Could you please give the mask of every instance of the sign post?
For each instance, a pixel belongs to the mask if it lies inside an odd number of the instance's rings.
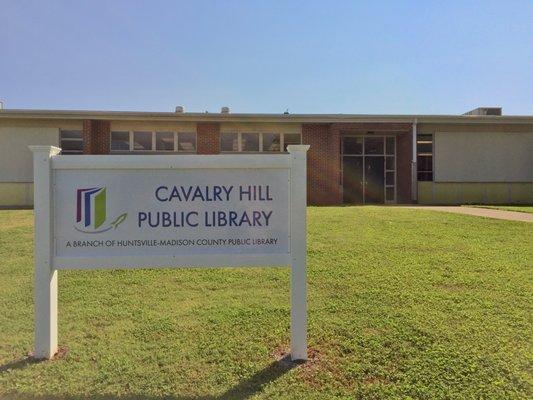
[[[60,149],[48,146],[30,146],[34,159],[35,245],[35,357],[49,359],[57,352],[57,269],[83,269],[266,266],[291,266],[291,356],[293,360],[307,360],[306,257],[306,159],[307,145],[289,145],[289,154],[226,156],[182,155],[59,155]]]
[[[291,250],[291,360],[307,360],[307,308],[306,269],[306,255],[307,251],[306,240],[306,206],[307,202],[306,195],[307,176],[306,171],[306,152],[310,146],[293,146],[289,145],[288,149],[291,157],[290,182],[290,199],[291,210],[290,214]]]
[[[35,266],[34,277],[35,342],[34,358],[51,358],[57,351],[57,299],[58,293],[57,270],[53,267],[52,258],[53,233],[51,213],[53,202],[51,195],[52,177],[51,158],[60,153],[60,149],[52,146],[29,146],[33,153],[34,173],[34,259]]]

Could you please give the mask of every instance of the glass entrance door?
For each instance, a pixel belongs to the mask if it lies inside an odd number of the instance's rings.
[[[363,157],[343,157],[343,203],[364,203],[363,166]]]
[[[345,134],[342,138],[341,152],[342,156],[342,171],[343,199],[344,203],[367,204],[394,203],[396,199],[396,183],[395,136],[362,136]]]
[[[364,190],[365,197],[364,202],[367,203],[377,204],[384,203],[385,198],[384,193],[384,156],[376,156],[374,157],[365,157],[365,192]]]

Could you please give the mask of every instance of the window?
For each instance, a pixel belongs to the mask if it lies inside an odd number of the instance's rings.
[[[280,144],[280,134],[274,133],[263,133],[262,136],[262,150],[265,152],[279,152],[281,147]]]
[[[417,177],[418,181],[433,181],[433,134],[417,134]]]
[[[125,131],[113,131],[115,132],[111,132],[111,151],[129,151],[130,149],[130,137],[129,132]]]
[[[299,134],[284,134],[283,136],[284,146],[283,144],[284,151],[287,151],[287,146],[290,145],[301,144],[301,135]]]
[[[196,133],[188,132],[158,131],[111,131],[111,151],[120,152],[187,152],[192,153],[196,152]]]
[[[83,141],[82,132],[79,130],[60,130],[60,146],[62,150],[62,154],[83,154]]]
[[[395,153],[395,137],[386,137],[386,155],[394,155]]]
[[[173,151],[174,149],[174,132],[156,132],[156,150],[159,151]]]
[[[221,151],[228,152],[235,152],[239,151],[238,140],[239,134],[235,133],[222,133],[221,136]]]
[[[133,150],[138,151],[151,151],[152,149],[152,132],[140,131],[135,131],[137,132],[133,132],[133,146],[134,146]]]
[[[348,136],[343,138],[342,143],[343,148],[342,150],[343,154],[356,155],[361,155],[363,152],[363,138],[361,137],[354,137]]]
[[[178,133],[178,151],[187,152],[195,152],[196,150],[196,134],[194,133],[187,133],[183,132],[183,133],[179,132],[181,133]]]
[[[384,138],[382,137],[365,137],[364,144],[364,149],[365,155],[379,155],[384,154]]]
[[[259,151],[259,134],[257,133],[242,133],[241,136],[241,147],[242,151],[247,152],[255,152]]]
[[[301,134],[286,134],[267,132],[269,133],[249,133],[223,132],[220,136],[220,144],[221,152],[281,152],[282,147],[285,152],[289,144],[301,144]]]

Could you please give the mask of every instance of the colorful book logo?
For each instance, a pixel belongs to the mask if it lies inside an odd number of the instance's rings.
[[[76,229],[81,232],[88,233],[100,233],[115,228],[127,218],[127,213],[122,214],[113,221],[109,225],[105,225],[107,217],[107,192],[106,187],[94,187],[92,188],[77,189],[76,194]]]

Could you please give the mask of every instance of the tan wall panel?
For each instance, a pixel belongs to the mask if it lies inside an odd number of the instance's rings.
[[[493,183],[486,185],[486,194],[487,202],[495,204],[505,204],[511,202],[510,191],[512,186],[520,184]]]
[[[0,128],[0,182],[33,182],[33,161],[32,154],[28,147],[30,145],[48,145],[59,146],[59,128],[34,126],[30,127],[1,127]]]
[[[418,204],[446,204],[450,205],[457,204],[533,204],[533,183],[449,183],[427,182],[418,182]]]
[[[528,204],[533,204],[533,184],[527,183],[523,183],[521,184],[515,184],[510,187],[511,199],[511,203]]]
[[[433,199],[434,203],[439,204],[455,204],[460,203],[460,188],[454,183],[441,183],[437,184],[434,184],[433,191]]]
[[[418,182],[417,186],[418,188],[418,203],[423,204],[432,204],[433,202],[433,182]]]
[[[196,123],[183,122],[179,123],[151,121],[111,121],[111,131],[130,131],[134,130],[141,131],[145,130],[148,131],[164,131],[187,132],[197,132]]]
[[[285,124],[277,123],[279,124],[257,123],[221,123],[220,132],[261,132],[284,133],[301,133],[302,129],[301,124]]]
[[[463,184],[459,184],[459,189],[461,193],[462,203],[465,204],[483,204],[487,202],[486,195],[486,185],[482,183],[472,183],[467,185]]]
[[[33,183],[0,183],[0,206],[33,206]]]
[[[533,182],[533,132],[528,133],[474,132],[437,132],[435,136],[434,155],[434,176],[435,182]]]
[[[81,130],[83,127],[83,121],[81,120],[48,119],[0,119],[0,127],[19,127],[26,128],[30,127],[35,128],[58,128],[68,130]]]

